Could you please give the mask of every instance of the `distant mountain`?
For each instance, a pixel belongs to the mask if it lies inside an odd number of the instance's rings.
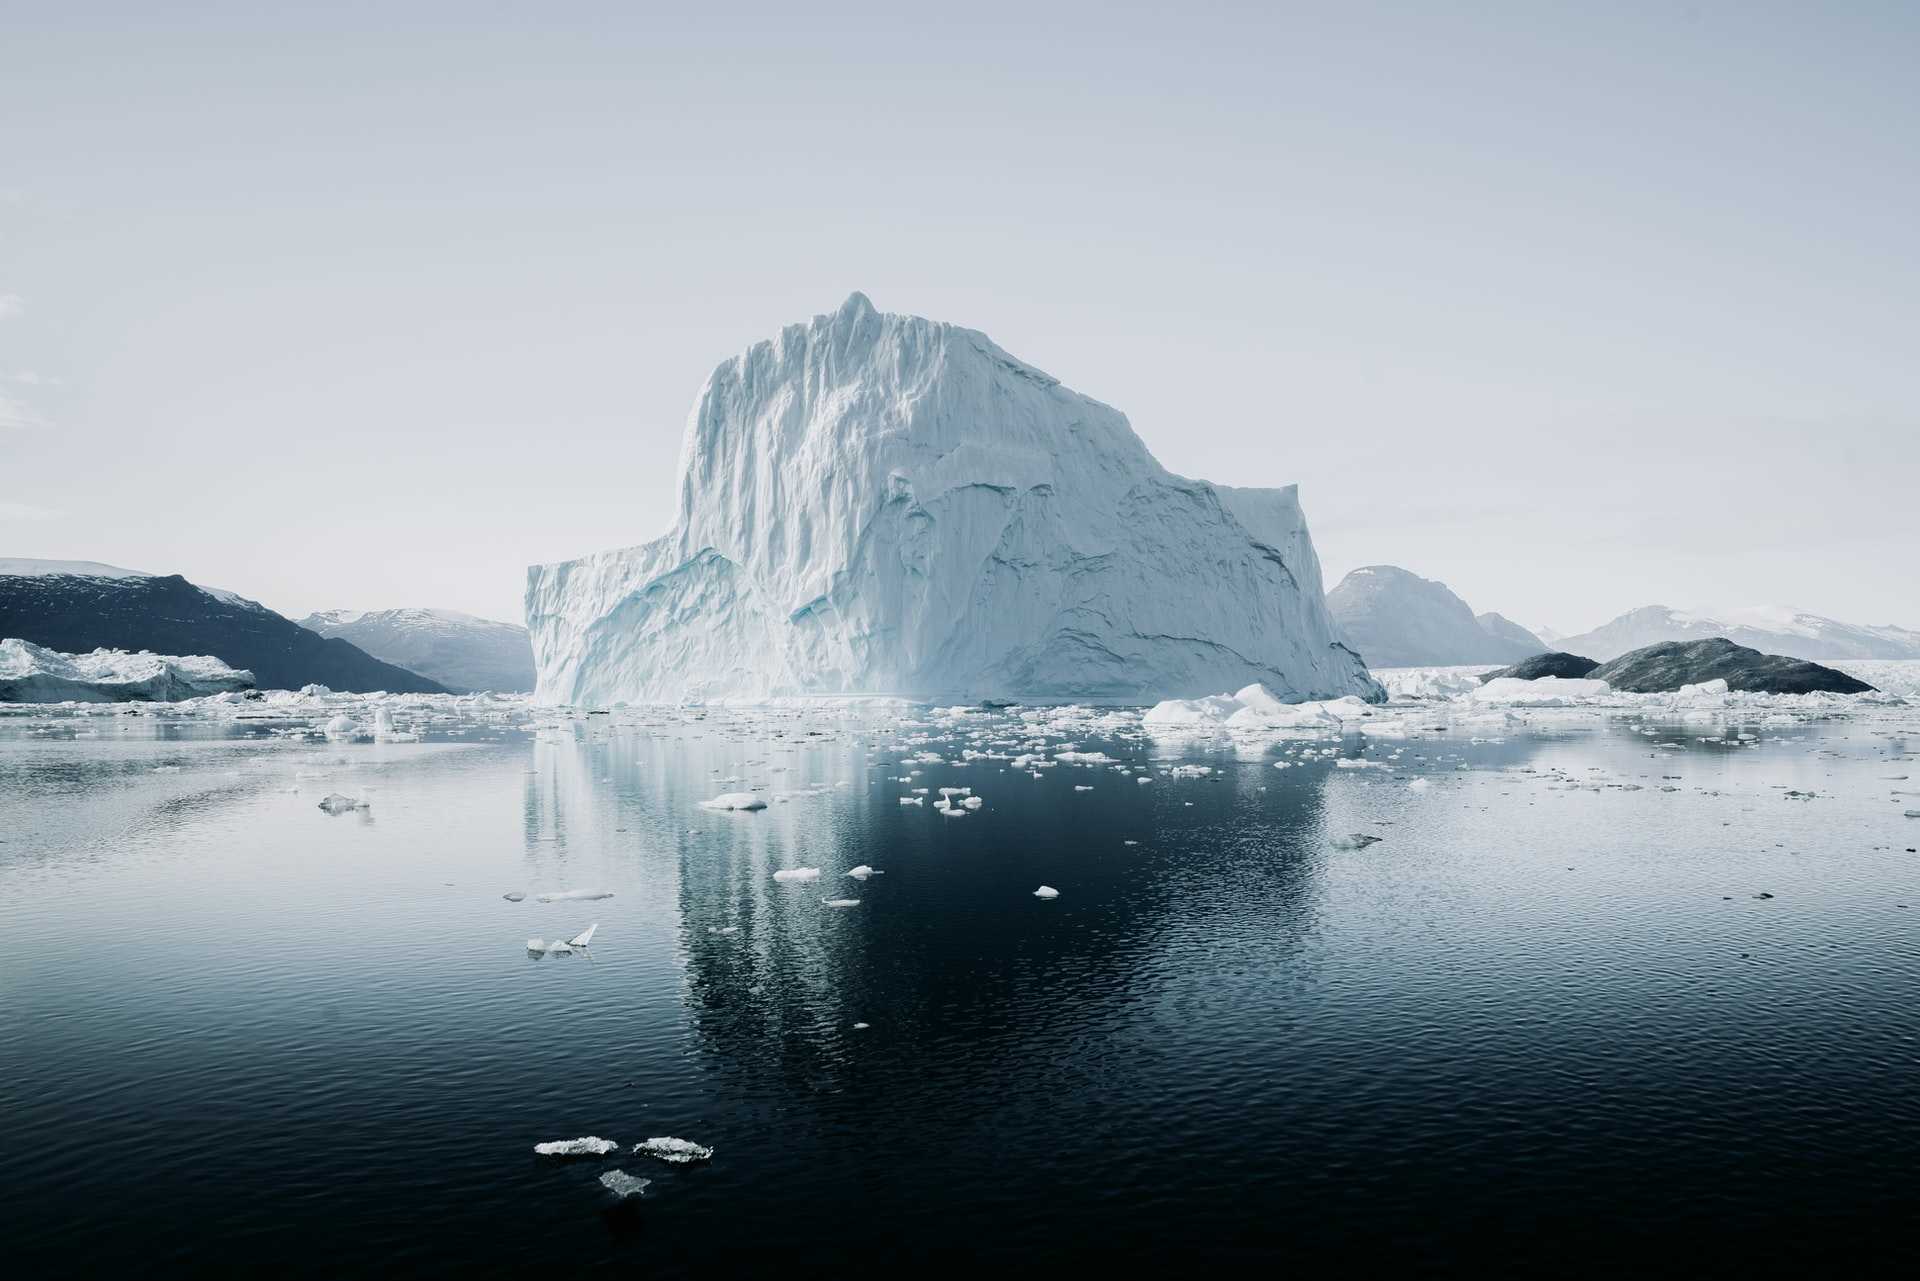
[[[1657,605],[1633,610],[1586,634],[1561,638],[1556,647],[1608,661],[1630,651],[1669,641],[1688,641],[1722,637],[1753,650],[1808,660],[1887,659],[1920,659],[1920,632],[1893,626],[1866,626],[1843,623],[1793,608],[1778,606],[1702,613],[1684,612]]]
[[[18,638],[62,653],[85,653],[100,648],[148,651],[163,655],[207,655],[252,672],[261,689],[297,689],[312,682],[349,692],[448,692],[438,682],[372,657],[345,640],[324,638],[261,605],[230,592],[198,587],[179,575],[158,575],[94,563],[0,559],[0,638]]]
[[[1444,585],[1393,566],[1371,566],[1351,571],[1326,597],[1339,636],[1373,668],[1513,662],[1548,649],[1535,636],[1498,614],[1475,615],[1469,605]]]
[[[525,627],[447,610],[413,608],[366,612],[335,610],[313,613],[298,622],[318,634],[343,638],[374,656],[429,677],[458,691],[530,692],[534,687],[535,673],[530,635]]]

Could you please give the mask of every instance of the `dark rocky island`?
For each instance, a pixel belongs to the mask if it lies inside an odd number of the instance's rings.
[[[213,655],[233,667],[251,671],[260,689],[297,689],[311,682],[348,692],[446,693],[443,685],[398,666],[376,659],[345,640],[320,636],[264,606],[229,593],[206,590],[177,575],[148,575],[101,566],[105,574],[60,572],[0,573],[0,637],[20,638],[51,650],[83,654],[99,648],[149,651],[161,655]]]
[[[1873,692],[1874,687],[1842,672],[1806,660],[1766,654],[1720,637],[1688,642],[1667,642],[1638,649],[1588,671],[1590,679],[1604,680],[1616,690],[1638,693],[1670,692],[1685,686],[1724,678],[1730,691],[1793,694],[1816,692],[1853,693]]]
[[[1600,664],[1596,660],[1572,653],[1555,651],[1535,655],[1511,666],[1488,673],[1481,677],[1482,683],[1501,678],[1530,680],[1552,677],[1564,679],[1577,679],[1588,678]]]

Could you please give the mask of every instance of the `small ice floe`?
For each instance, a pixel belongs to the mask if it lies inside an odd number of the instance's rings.
[[[907,805],[924,806],[924,799],[920,797],[902,797],[898,799],[900,805]]]
[[[1379,761],[1354,758],[1341,758],[1334,761],[1336,767],[1346,769],[1387,768],[1385,762]]]
[[[1142,775],[1136,778],[1136,782],[1143,785],[1151,783],[1153,780],[1151,777]]]
[[[645,1189],[650,1185],[651,1179],[633,1176],[622,1170],[605,1171],[599,1177],[599,1182],[614,1195],[622,1200],[634,1196],[643,1194]]]
[[[983,804],[983,800],[980,796],[970,795],[963,798],[960,802],[961,805],[970,810],[981,808]]]
[[[1093,785],[1074,785],[1074,791],[1079,792],[1085,792],[1094,790]]]
[[[1383,838],[1365,833],[1352,833],[1343,837],[1335,837],[1330,842],[1333,848],[1340,850],[1356,850],[1363,849],[1375,843],[1379,843]]]
[[[544,1142],[535,1145],[534,1150],[538,1155],[564,1157],[594,1156],[605,1155],[616,1150],[618,1144],[614,1141],[594,1136],[589,1136],[569,1140]]]
[[[738,926],[717,927],[709,926],[706,933],[713,935],[731,935],[737,933]]]
[[[637,1144],[632,1149],[633,1153],[647,1155],[672,1164],[687,1164],[711,1159],[714,1154],[713,1149],[677,1137],[654,1137]]]
[[[330,814],[339,814],[368,808],[367,802],[337,793],[331,793],[318,802],[318,808]]]
[[[518,903],[524,901],[527,896],[524,891],[515,891],[503,894],[502,898],[509,902]]]
[[[1409,790],[1426,790],[1432,785],[1429,779],[1423,777],[1412,780],[1409,784]]]
[[[772,875],[776,881],[789,882],[796,882],[817,880],[821,874],[821,870],[816,867],[803,867],[799,868],[777,870]]]
[[[852,1026],[852,1030],[865,1030],[869,1029],[871,1025],[866,1022],[855,1022]]]
[[[868,865],[862,864],[852,869],[846,873],[847,876],[863,880],[874,875],[884,874],[882,870],[875,869]]]
[[[1138,840],[1130,839],[1123,839],[1123,845],[1131,847],[1139,844]]]
[[[834,908],[850,908],[860,905],[861,899],[839,898],[837,899],[821,899],[823,905]]]
[[[968,812],[965,808],[955,807],[949,805],[945,806],[936,806],[940,813],[948,817],[965,817]]]
[[[768,804],[764,799],[750,792],[730,792],[721,794],[709,800],[700,802],[701,807],[716,810],[743,811],[754,811],[766,809]]]
[[[574,948],[584,948],[590,945],[592,939],[597,930],[597,922],[589,926],[586,930],[567,941],[568,946]]]
[[[573,949],[567,942],[557,939],[551,942],[546,941],[538,937],[532,937],[527,940],[526,949],[528,953],[536,956],[555,955],[570,955]]]
[[[590,901],[611,898],[614,893],[607,891],[568,890],[543,893],[536,896],[536,902],[547,903],[565,901]]]
[[[1033,896],[1039,898],[1047,900],[1058,899],[1060,891],[1050,886],[1042,885],[1033,892]]]

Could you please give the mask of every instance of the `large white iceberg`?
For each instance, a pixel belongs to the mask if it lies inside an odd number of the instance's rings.
[[[967,328],[878,312],[857,293],[835,312],[792,327],[717,368],[697,399],[682,446],[679,520],[666,535],[647,544],[530,569],[526,606],[542,702],[584,705],[837,694],[1133,701],[1262,683],[1284,701],[1384,695],[1355,654],[1337,642],[1323,600],[1320,569],[1294,488],[1238,489],[1173,476],[1156,462],[1119,411],[1071,391]]]
[[[0,702],[33,703],[86,702],[173,701],[251,689],[256,685],[252,672],[233,668],[218,658],[207,656],[170,656],[103,648],[84,654],[66,654],[19,639],[0,639]]]

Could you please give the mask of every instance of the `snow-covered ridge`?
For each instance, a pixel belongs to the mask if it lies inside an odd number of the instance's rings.
[[[1603,661],[1651,644],[1722,637],[1763,652],[1816,661],[1843,659],[1896,660],[1920,658],[1920,631],[1889,625],[1850,624],[1789,606],[1753,606],[1745,608],[1684,611],[1656,605],[1630,611],[1591,631],[1562,638],[1555,647]]]
[[[319,612],[298,620],[300,625],[321,635],[341,638],[379,659],[427,677],[455,690],[531,691],[534,677],[531,643],[526,629],[516,624],[489,620],[452,610],[421,608],[403,608],[373,611],[339,609]]]
[[[682,453],[679,521],[655,542],[529,570],[527,607],[543,702],[585,705],[798,695],[886,694],[932,698],[1004,697],[1136,701],[1260,681],[1284,700],[1383,695],[1353,652],[1338,644],[1322,599],[1320,569],[1294,489],[1241,489],[1180,478],[1159,466],[1119,411],[1073,392],[971,330],[909,316],[882,315],[859,295],[721,365],[707,381],[688,422]]]
[[[234,669],[217,658],[206,656],[171,656],[103,649],[84,654],[64,654],[15,638],[0,640],[0,702],[24,703],[174,701],[253,688],[253,673]]]
[[[129,569],[91,561],[74,561],[27,558],[0,558],[0,577],[55,577],[64,576],[121,580],[154,578],[158,576],[148,571]],[[257,609],[265,609],[259,603],[227,590],[195,584],[201,590],[227,603]]]

